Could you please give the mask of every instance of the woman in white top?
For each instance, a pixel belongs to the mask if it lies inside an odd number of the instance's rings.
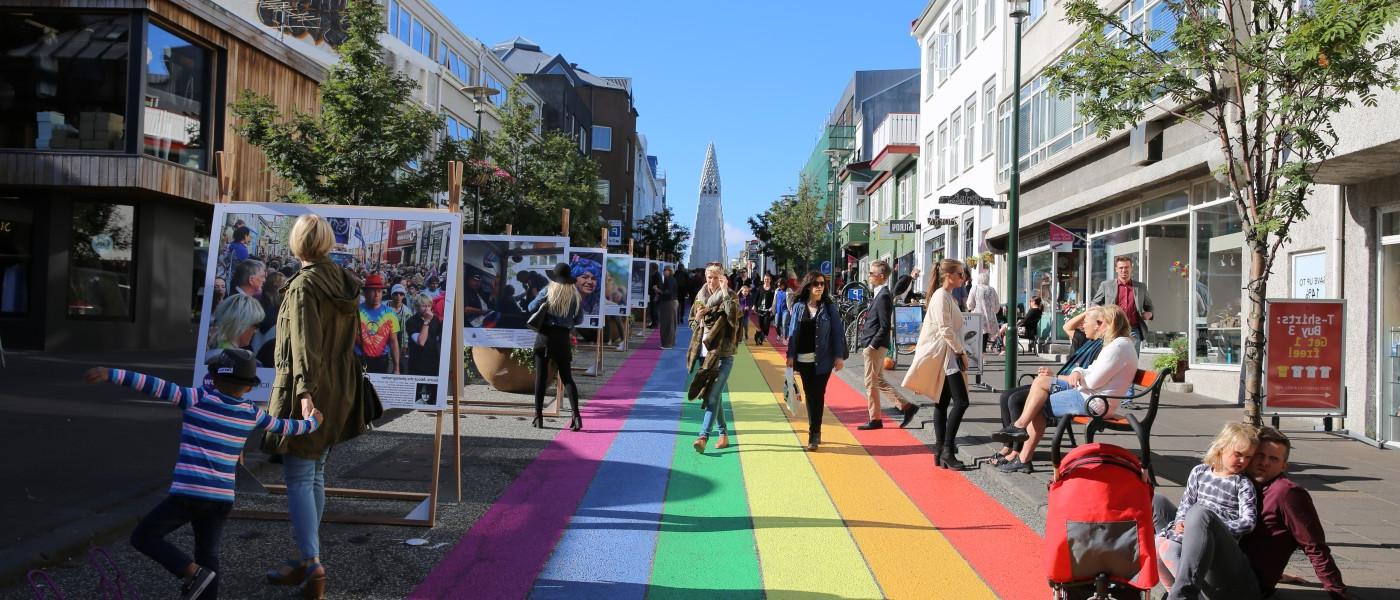
[[[1031,462],[1035,446],[1043,436],[1047,426],[1043,409],[1047,408],[1050,418],[1057,418],[1068,414],[1081,415],[1090,414],[1085,403],[1093,395],[1122,396],[1130,391],[1137,369],[1137,356],[1126,314],[1118,307],[1112,304],[1099,307],[1085,319],[1096,319],[1103,345],[1099,355],[1087,368],[1079,367],[1065,375],[1054,378],[1040,376],[1032,387],[1021,415],[1014,423],[993,436],[1000,441],[1015,442],[1024,439],[1021,451],[1008,462],[997,468],[1005,472],[1032,472]],[[1119,400],[1109,400],[1104,416],[1109,417],[1116,415]],[[1095,412],[1104,410],[1100,406]]]
[[[909,390],[938,400],[935,409],[934,422],[936,443],[935,448],[935,464],[951,469],[960,470],[965,466],[956,456],[956,436],[964,413],[969,405],[968,391],[964,375],[965,365],[961,312],[952,294],[954,290],[962,286],[965,280],[963,262],[946,258],[940,262],[934,272],[927,300],[926,311],[913,359],[902,383]]]
[[[969,312],[982,315],[982,340],[985,348],[994,336],[998,335],[1000,326],[996,318],[996,314],[1000,306],[1000,302],[997,292],[989,283],[989,273],[984,270],[977,272],[976,281],[969,294],[966,304]]]

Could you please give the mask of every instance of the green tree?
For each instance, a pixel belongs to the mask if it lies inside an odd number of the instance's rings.
[[[444,125],[443,117],[411,101],[419,83],[386,65],[378,38],[385,30],[383,7],[372,0],[350,0],[342,15],[347,37],[337,49],[339,58],[320,87],[320,114],[312,115],[297,111],[286,118],[270,96],[262,96],[245,89],[233,106],[237,133],[265,152],[271,169],[292,186],[282,197],[293,201],[332,204],[414,207],[433,207],[435,195],[445,189],[446,161],[463,157],[463,147],[450,139],[435,149],[435,141]]]
[[[659,260],[678,260],[687,250],[691,234],[688,228],[674,223],[674,214],[669,206],[665,206],[660,210],[638,221],[633,229],[634,239],[639,246],[634,250],[641,255],[643,246],[650,249],[652,257]]]
[[[779,246],[775,239],[773,231],[773,217],[780,209],[780,204],[785,200],[775,200],[768,209],[754,216],[749,217],[747,221],[751,231],[759,243],[759,250],[760,254],[772,257],[775,264],[781,267],[787,267],[792,261],[785,249]]]
[[[469,161],[464,177],[464,214],[471,216],[473,209],[472,186],[481,184],[482,232],[503,232],[507,224],[513,224],[513,232],[522,235],[555,235],[559,232],[562,209],[570,209],[570,236],[572,243],[582,246],[598,245],[603,222],[600,215],[600,200],[597,188],[598,170],[595,161],[579,152],[577,140],[557,131],[538,133],[540,126],[533,107],[525,102],[521,90],[522,82],[518,78],[510,87],[500,113],[501,128],[495,135],[480,134],[471,146],[471,155],[479,160]],[[509,177],[493,175],[498,167],[508,173]]]
[[[1166,0],[1177,21],[1173,31],[1137,31],[1092,0],[1071,0],[1066,3],[1067,21],[1083,28],[1072,50],[1046,72],[1059,95],[1077,95],[1080,112],[1102,138],[1151,118],[1198,124],[1218,140],[1220,156],[1216,175],[1226,181],[1242,222],[1248,251],[1246,335],[1244,353],[1246,416],[1258,425],[1263,398],[1261,384],[1265,343],[1264,298],[1274,261],[1293,224],[1309,214],[1304,204],[1318,163],[1332,156],[1337,142],[1333,121],[1338,112],[1358,102],[1375,107],[1377,91],[1397,88],[1396,60],[1400,45],[1381,36],[1400,16],[1400,3],[1393,0],[1320,0],[1314,1]]]
[[[821,196],[814,185],[805,176],[800,179],[797,195],[777,202],[769,209],[769,220],[771,224],[772,240],[776,255],[781,256],[786,260],[785,266],[800,274],[807,272],[825,255],[825,245],[821,243],[825,238],[825,217],[820,205]]]

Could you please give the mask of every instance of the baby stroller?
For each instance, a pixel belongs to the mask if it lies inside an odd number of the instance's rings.
[[[1056,470],[1049,491],[1045,538],[1045,567],[1055,600],[1142,600],[1158,582],[1157,561],[1152,514],[1152,488],[1137,456],[1123,448],[1107,443],[1082,444],[1060,460],[1058,445],[1052,448]]]

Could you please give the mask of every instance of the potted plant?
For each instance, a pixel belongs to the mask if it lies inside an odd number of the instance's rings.
[[[1187,338],[1179,337],[1172,340],[1170,344],[1170,352],[1159,356],[1154,361],[1153,366],[1155,370],[1170,369],[1173,382],[1181,383],[1185,381],[1185,373],[1188,367]]]
[[[507,348],[471,347],[472,364],[491,387],[500,391],[512,393],[533,393],[535,383],[533,350],[526,348]]]

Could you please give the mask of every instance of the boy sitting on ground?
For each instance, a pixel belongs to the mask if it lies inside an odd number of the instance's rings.
[[[90,368],[84,375],[89,383],[109,382],[130,387],[178,406],[183,411],[180,449],[168,497],[141,520],[130,537],[133,546],[182,579],[181,598],[217,598],[218,550],[221,532],[234,503],[235,468],[244,442],[253,429],[264,429],[285,435],[302,435],[317,430],[323,417],[307,399],[302,404],[303,421],[275,418],[242,397],[259,384],[254,356],[244,349],[224,349],[205,360],[214,383],[201,389],[185,388],[152,376],[120,369]],[[191,523],[195,537],[195,556],[193,560],[163,537],[186,524]]]

